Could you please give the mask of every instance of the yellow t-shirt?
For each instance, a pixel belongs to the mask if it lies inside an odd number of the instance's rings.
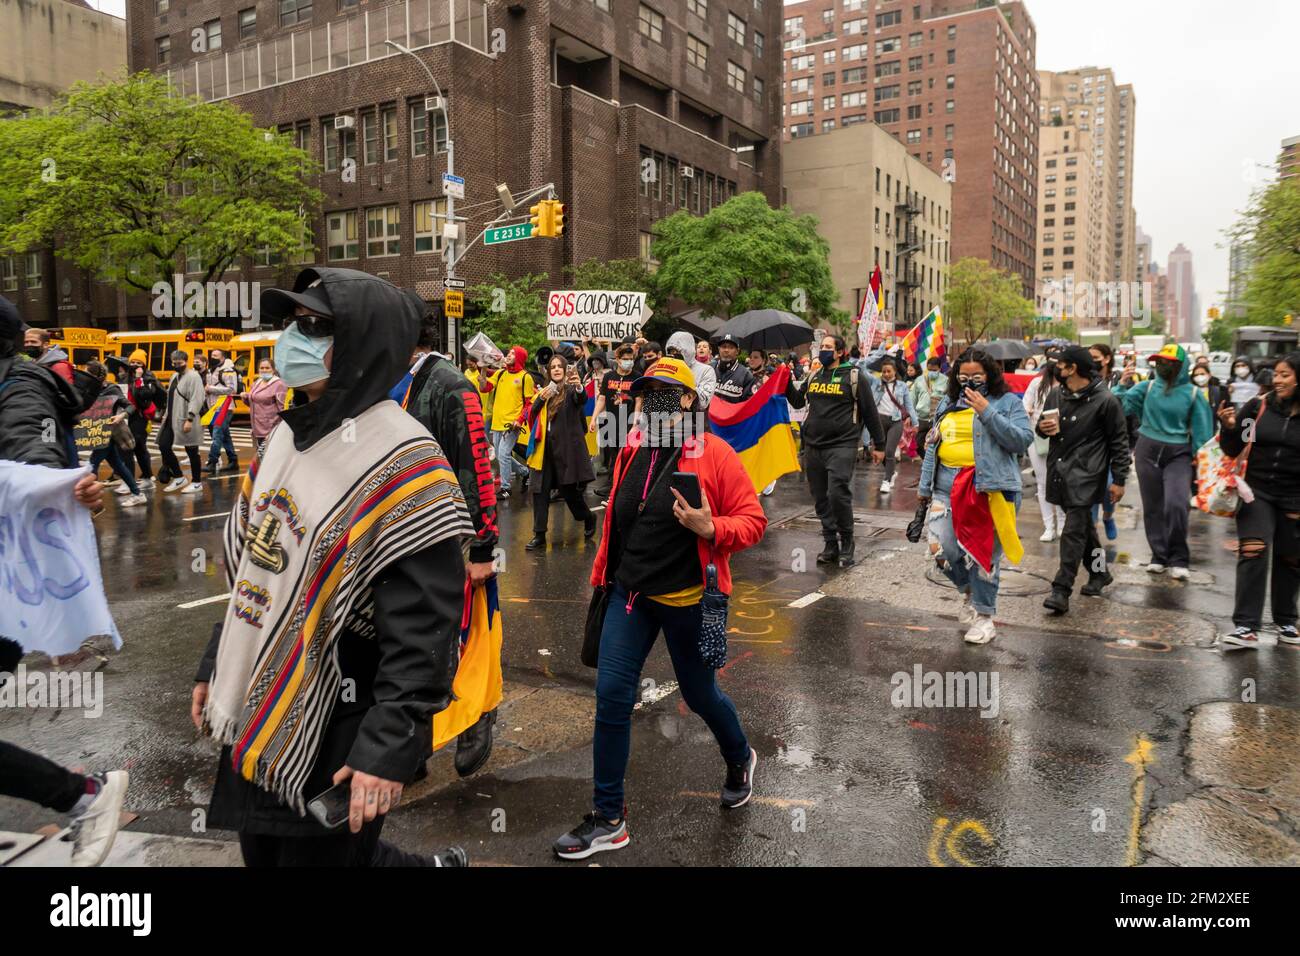
[[[494,402],[492,416],[491,429],[498,431],[505,430],[514,425],[522,412],[524,400],[531,398],[536,390],[532,377],[525,371],[513,373],[503,369],[495,373],[490,380],[493,387]]]
[[[667,606],[676,607],[687,607],[699,603],[702,599],[704,588],[703,584],[698,584],[679,591],[661,595],[649,596],[649,599]]]
[[[941,464],[955,469],[975,465],[973,437],[973,426],[974,410],[969,408],[949,413],[940,420],[939,427],[941,441],[938,448],[938,459]]]

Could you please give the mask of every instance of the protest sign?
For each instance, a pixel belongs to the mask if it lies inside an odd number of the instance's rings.
[[[646,292],[592,291],[558,291],[549,293],[547,307],[547,338],[556,341],[574,341],[593,340],[617,342],[629,335],[638,337],[649,314],[645,306]]]
[[[112,440],[112,421],[115,404],[121,400],[120,396],[109,393],[97,398],[76,422],[74,433],[76,446],[79,451],[91,451],[108,445]]]
[[[51,656],[72,653],[90,636],[110,635],[116,648],[122,641],[110,613],[103,586],[94,530],[89,512],[73,496],[74,485],[87,473],[85,469],[58,469],[0,460],[0,635],[16,641],[26,651],[43,651]]]

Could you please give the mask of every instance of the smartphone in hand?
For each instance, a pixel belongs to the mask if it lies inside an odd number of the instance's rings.
[[[351,802],[351,782],[348,780],[331,787],[308,802],[308,810],[326,829],[335,829],[347,821]]]
[[[691,472],[676,471],[672,474],[670,487],[680,493],[690,507],[697,509],[702,507],[702,494],[698,474]]]

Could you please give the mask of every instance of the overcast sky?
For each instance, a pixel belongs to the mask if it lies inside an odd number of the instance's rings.
[[[1137,99],[1134,202],[1138,223],[1153,240],[1155,257],[1164,267],[1170,251],[1181,241],[1193,252],[1196,281],[1203,309],[1220,300],[1227,285],[1227,250],[1218,248],[1223,232],[1246,205],[1251,189],[1274,174],[1254,164],[1275,164],[1283,138],[1300,135],[1300,66],[1300,1],[1292,0],[1035,0],[1026,1],[1038,30],[1038,68],[1060,70],[1089,65],[1112,67],[1118,83],[1133,83]],[[125,0],[89,0],[104,11],[122,15]]]

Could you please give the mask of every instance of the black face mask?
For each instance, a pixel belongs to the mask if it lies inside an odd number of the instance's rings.
[[[1176,377],[1180,367],[1177,363],[1171,362],[1161,362],[1157,364],[1156,370],[1159,377],[1167,382],[1173,381]]]
[[[25,346],[23,351],[27,356],[33,360],[39,360],[43,353],[43,348],[38,345],[33,346]]]
[[[643,411],[649,415],[656,414],[663,416],[669,416],[682,410],[681,399],[683,392],[677,389],[669,388],[660,388],[645,391],[642,404]]]
[[[1065,373],[1062,367],[1058,365],[1053,369],[1053,375],[1056,380],[1061,383],[1065,383],[1068,379],[1069,375]]]

